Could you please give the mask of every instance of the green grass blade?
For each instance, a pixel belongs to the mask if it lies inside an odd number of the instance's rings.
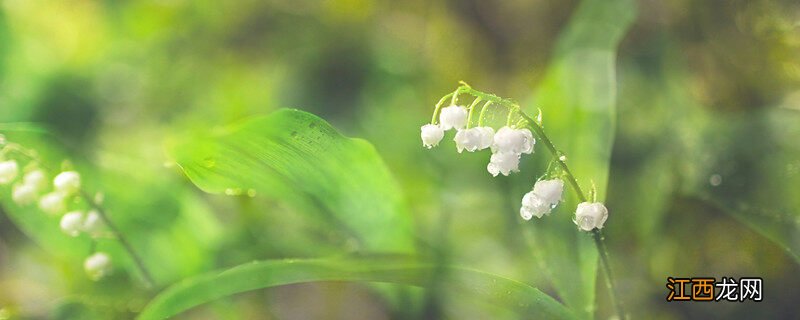
[[[434,273],[439,274],[440,267],[404,258],[380,257],[366,257],[351,259],[277,260],[248,263],[217,273],[205,275],[183,281],[165,290],[151,301],[139,315],[138,320],[148,320],[169,318],[198,305],[237,293],[289,284],[325,281],[381,282],[423,287],[431,283],[431,277]],[[537,289],[518,282],[490,274],[457,267],[446,267],[447,280],[439,282],[449,291],[472,297],[491,305],[513,311],[518,318],[553,319],[573,319],[572,314],[558,302]]]

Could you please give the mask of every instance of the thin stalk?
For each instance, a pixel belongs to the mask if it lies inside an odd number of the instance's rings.
[[[475,107],[482,99],[477,97],[469,107],[469,112],[467,121],[466,128],[469,129],[471,124],[475,108]]]
[[[447,98],[449,98],[455,94],[455,92],[453,92],[441,98],[435,106],[435,109],[431,120],[431,124],[436,124],[441,107],[443,105]]]
[[[478,126],[482,126],[485,113],[488,108],[492,102],[491,101],[487,101],[481,108],[478,121]]]
[[[128,253],[129,254],[139,270],[145,282],[146,288],[152,288],[154,283],[153,279],[140,256],[137,254],[133,247],[117,226],[111,221],[103,208],[94,201],[92,199],[84,190],[80,190],[80,194],[84,201],[88,202],[92,208],[96,211],[106,225],[112,232]]]
[[[527,121],[528,126],[540,139],[540,140],[555,158],[555,160],[562,169],[567,180],[581,202],[587,202],[587,198],[566,163],[562,158],[563,154],[557,150],[540,125],[521,110],[518,104],[509,99],[504,99],[498,96],[473,89],[466,84],[462,84],[458,90],[493,103],[500,104],[512,110],[517,110],[520,116]],[[606,280],[606,285],[609,292],[609,297],[620,319],[626,319],[624,309],[621,302],[618,298],[616,288],[616,283],[610,266],[608,254],[604,241],[602,230],[596,228],[592,230],[593,239],[599,255],[602,267],[604,271]]]

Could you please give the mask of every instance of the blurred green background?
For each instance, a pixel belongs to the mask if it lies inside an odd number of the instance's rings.
[[[595,183],[611,214],[604,230],[621,297],[632,319],[795,318],[800,279],[800,4],[795,1],[442,1],[316,0],[218,1],[84,1],[4,0],[0,14],[0,134],[35,149],[55,167],[65,158],[83,173],[87,190],[104,192],[109,213],[131,239],[156,277],[156,291],[144,289],[115,241],[97,243],[120,262],[114,275],[98,282],[88,281],[81,268],[90,240],[68,238],[57,229],[57,220],[45,222],[12,205],[6,188],[0,200],[0,319],[117,319],[134,317],[158,290],[184,278],[257,260],[340,256],[354,253],[413,252],[438,260],[496,274],[535,286],[585,317],[605,319],[614,315],[601,277],[580,278],[570,258],[586,239],[569,221],[575,204],[560,206],[549,218],[524,222],[518,217],[519,201],[545,169],[550,156],[543,148],[523,160],[521,173],[493,179],[485,170],[489,153],[457,154],[450,133],[438,149],[423,149],[418,128],[429,121],[434,103],[464,80],[476,88],[518,100],[530,115],[542,109],[545,128],[557,146],[564,148],[584,187]],[[224,125],[289,107],[307,111],[325,120],[345,136],[362,138],[374,146],[341,157],[367,158],[380,177],[321,185],[320,190],[288,185],[251,196],[216,194],[174,164],[184,158],[170,151],[175,142],[209,133]],[[346,282],[321,282],[257,290],[221,299],[179,315],[187,319],[274,319],[494,318],[496,310],[448,299],[449,292]],[[350,211],[333,212],[333,221],[308,212],[323,211],[292,190],[320,191],[324,197],[343,185],[369,193],[376,184],[390,191],[370,198],[376,205],[386,201],[400,217],[384,224],[392,238],[365,245],[349,237],[347,228],[371,228]],[[665,302],[667,277],[763,277],[763,302]],[[372,177],[371,169],[355,173],[331,164],[330,175]],[[560,279],[590,282],[565,288]],[[580,271],[593,276],[594,261]],[[291,182],[303,185],[316,181],[308,177]],[[253,172],[254,184],[269,177]],[[241,141],[256,143],[259,131]]]

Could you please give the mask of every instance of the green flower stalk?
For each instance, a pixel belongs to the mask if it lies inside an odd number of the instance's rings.
[[[533,153],[537,138],[551,154],[553,159],[542,180],[536,182],[532,190],[525,195],[521,201],[520,216],[527,221],[534,217],[541,218],[546,215],[561,202],[564,185],[568,184],[575,193],[580,202],[575,210],[574,222],[579,230],[591,232],[599,254],[611,300],[620,319],[625,319],[625,314],[620,302],[617,298],[615,281],[610,266],[602,229],[608,217],[608,211],[604,204],[588,197],[582,189],[566,163],[566,156],[556,148],[546,134],[541,124],[541,111],[535,120],[521,110],[520,106],[514,101],[474,89],[462,81],[457,89],[441,98],[435,106],[431,122],[421,127],[421,135],[424,147],[433,148],[443,139],[445,130],[457,129],[454,140],[459,152],[466,150],[470,152],[491,148],[492,154],[486,170],[495,177],[500,174],[507,175],[519,171],[519,163],[522,156]],[[489,107],[502,108],[507,112],[506,125],[496,130],[484,125]],[[468,108],[455,105],[461,95],[471,97],[473,101]],[[483,101],[477,120],[473,118],[475,108]],[[470,128],[473,122],[477,123],[477,127]],[[449,99],[451,105],[443,107]],[[596,192],[591,192],[593,199]]]

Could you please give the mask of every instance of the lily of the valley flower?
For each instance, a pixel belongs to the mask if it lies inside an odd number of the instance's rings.
[[[56,191],[62,192],[69,195],[74,194],[80,189],[81,183],[80,175],[74,171],[66,171],[57,175],[54,179],[53,184]]]
[[[36,190],[34,186],[25,183],[15,185],[12,191],[12,200],[20,205],[26,205],[31,203],[35,201],[38,195]]]
[[[529,220],[534,216],[541,218],[544,214],[549,214],[554,207],[561,201],[564,184],[562,180],[558,179],[554,179],[550,180],[542,180],[535,183],[533,190],[525,194],[522,200],[522,206],[520,210],[520,214],[524,220]]]
[[[439,119],[440,120],[440,124],[443,130],[449,130],[453,128],[458,129],[463,129],[467,125],[468,119],[468,109],[463,106],[459,106],[453,105],[443,108],[441,111]]]
[[[65,214],[62,218],[60,222],[60,227],[63,232],[68,235],[74,237],[78,236],[83,229],[84,221],[84,213],[79,211],[73,211]]]
[[[47,194],[41,197],[39,201],[39,208],[46,213],[53,215],[56,215],[62,213],[66,210],[65,199],[65,195],[60,192],[55,191]]]
[[[432,124],[426,124],[421,127],[421,137],[424,147],[431,148],[437,146],[442,139],[444,135],[444,131],[441,126]]]
[[[490,127],[476,127],[460,130],[459,129],[454,139],[458,152],[460,153],[464,150],[472,152],[485,149],[491,146],[494,134],[494,130]]]
[[[574,223],[582,230],[586,231],[590,231],[595,228],[602,229],[604,224],[608,217],[608,211],[604,204],[599,202],[592,203],[588,202],[584,202],[579,204],[575,213]]]
[[[87,258],[84,262],[84,267],[85,271],[90,278],[95,281],[100,279],[107,275],[111,270],[111,259],[109,255],[105,253],[101,252],[97,252]]]
[[[522,129],[516,129],[506,126],[504,126],[498,130],[494,136],[493,143],[491,147],[493,152],[497,153],[500,152],[522,154],[529,154],[533,153],[535,142],[535,140],[530,130],[524,128]]]
[[[518,172],[520,157],[518,154],[507,152],[503,152],[499,153],[493,153],[490,159],[490,163],[487,165],[487,169],[492,176],[496,176],[502,173],[503,175],[508,176],[512,172]]]
[[[19,172],[19,167],[16,161],[12,160],[8,160],[0,162],[0,185],[8,184],[14,181],[17,176]]]

